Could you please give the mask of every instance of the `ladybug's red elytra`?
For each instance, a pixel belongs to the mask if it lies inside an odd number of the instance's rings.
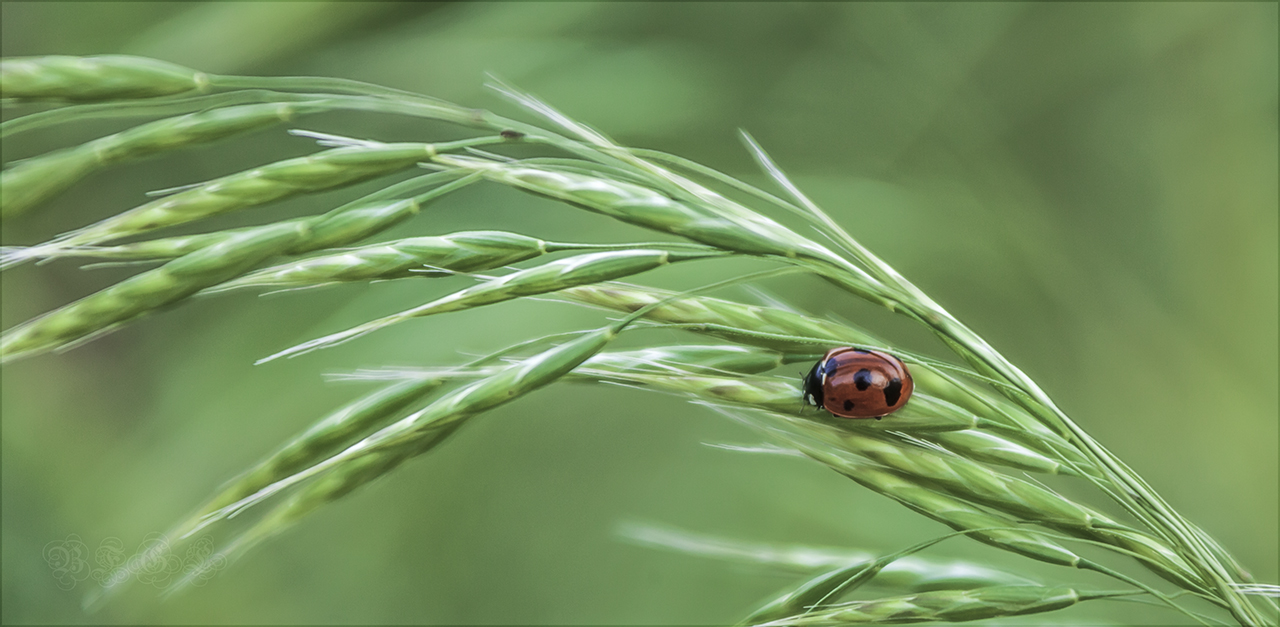
[[[804,398],[815,405],[824,408],[833,415],[846,418],[880,418],[899,409],[906,403],[913,391],[913,382],[907,367],[897,358],[883,352],[844,347],[829,350],[803,379]]]

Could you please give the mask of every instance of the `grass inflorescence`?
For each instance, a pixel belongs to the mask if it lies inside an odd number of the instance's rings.
[[[9,58],[0,63],[0,95],[7,104],[52,103],[53,108],[4,122],[3,136],[97,116],[150,118],[131,129],[15,163],[0,172],[0,211],[8,220],[34,210],[97,169],[282,124],[308,113],[340,109],[428,118],[470,128],[473,138],[433,143],[383,143],[309,133],[326,149],[304,157],[257,164],[173,191],[42,243],[4,247],[0,267],[59,258],[161,264],[12,328],[0,335],[0,362],[69,348],[191,297],[237,290],[288,290],[334,284],[463,275],[476,283],[425,303],[267,356],[291,356],[325,348],[412,319],[532,297],[620,313],[622,320],[575,334],[538,337],[468,363],[361,371],[347,378],[381,381],[383,386],[322,417],[222,488],[169,534],[176,543],[235,515],[257,516],[209,560],[220,564],[439,445],[477,416],[547,385],[611,383],[685,398],[756,428],[776,451],[806,458],[954,529],[958,538],[1061,567],[1061,581],[1042,583],[971,562],[964,578],[929,570],[928,542],[897,553],[838,558],[792,590],[742,614],[750,624],[798,625],[976,620],[1048,612],[1086,601],[1141,594],[1180,613],[1179,620],[1212,621],[1186,608],[1185,597],[1200,599],[1243,626],[1272,621],[1275,608],[1246,593],[1259,588],[1228,552],[1170,507],[1151,487],[1061,411],[1035,382],[908,280],[860,244],[813,203],[748,136],[747,147],[780,191],[765,191],[682,157],[622,146],[527,95],[500,84],[497,91],[525,108],[539,123],[516,120],[414,94],[346,79],[217,76],[150,59],[112,56]],[[411,217],[435,199],[480,181],[547,198],[648,231],[633,244],[570,243],[504,231],[428,232],[386,241],[364,241]],[[770,374],[783,364],[810,363],[830,347],[843,345],[882,350],[900,356],[912,369],[917,391],[903,410],[882,420],[843,420],[801,406],[797,379]],[[806,273],[920,324],[955,352],[951,360],[904,350],[857,326],[773,305],[748,304],[701,292],[787,273]],[[324,213],[266,224],[118,243],[155,231],[390,176],[415,168],[432,170]],[[682,293],[628,283],[661,266],[713,264],[729,256],[754,257],[775,269]],[[678,329],[687,342],[609,351],[617,334],[647,328]],[[649,532],[646,540],[692,553],[768,556],[764,549],[732,551],[717,543]],[[1059,493],[1038,480],[1052,474],[1090,489],[1096,502]],[[1093,590],[1072,577],[1076,570],[1093,570],[1125,585],[1123,590]],[[808,238],[770,216],[777,211],[802,217],[825,238]],[[520,143],[544,153],[519,159],[495,153],[506,143]],[[1134,577],[1145,569],[1164,579],[1159,589]],[[849,601],[847,595],[865,586],[882,597]],[[129,577],[113,577],[105,592],[116,592]],[[1102,511],[1112,504],[1128,514],[1123,520]]]

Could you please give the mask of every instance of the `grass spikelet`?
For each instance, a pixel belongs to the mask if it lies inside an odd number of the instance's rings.
[[[283,253],[301,252],[360,239],[418,213],[421,204],[468,181],[456,181],[414,198],[390,201],[356,201],[323,215],[300,221],[292,220],[240,231],[233,236],[218,240],[155,269],[142,273],[71,304],[5,331],[0,337],[0,363],[72,345],[159,308],[173,304],[205,289],[241,275],[270,258]]]
[[[816,430],[794,425],[794,419],[768,420],[735,413],[731,415],[761,429],[810,457],[857,482],[957,531],[973,531],[971,537],[988,544],[1047,563],[1075,568],[1088,563],[1081,557],[1049,537],[1016,529],[1017,519],[988,511],[960,499],[944,494],[929,486],[864,458],[844,452],[818,439]]]
[[[321,461],[384,420],[417,402],[444,384],[444,380],[438,379],[397,383],[371,393],[329,414],[289,441],[245,474],[239,477],[200,510],[200,517],[244,498],[273,483]]]
[[[297,224],[309,234],[295,246],[281,252],[292,255],[348,244],[379,232],[417,213],[422,204],[471,182],[446,173],[438,173],[414,178],[371,194],[321,215],[280,221],[267,225],[227,229],[214,232],[161,238],[111,246],[86,246],[53,249],[10,247],[10,255],[31,258],[91,258],[121,261],[152,261],[174,259],[237,236],[264,228]],[[446,183],[432,191],[406,199],[395,196],[438,183]]]
[[[1181,585],[1196,582],[1198,578],[1183,559],[1161,541],[1112,520],[1106,516],[1030,482],[996,472],[991,468],[957,455],[946,455],[924,448],[898,445],[882,438],[854,433],[844,433],[839,436],[842,449],[904,474],[953,496],[982,505],[1019,518],[1029,519],[1076,536],[1111,544],[1132,553],[1156,573]]]
[[[1085,591],[1066,586],[997,586],[964,590],[939,590],[906,596],[851,602],[758,624],[762,626],[835,626],[855,624],[901,624],[931,622],[961,622],[1042,613],[1063,609],[1085,601],[1143,594],[1137,590],[1107,591]]]
[[[318,102],[255,104],[220,108],[152,122],[76,146],[59,150],[21,161],[0,172],[0,215],[11,216],[22,213],[55,196],[89,174],[106,167],[161,152],[204,143],[291,120],[300,114],[321,109]]]
[[[97,244],[166,227],[178,225],[295,196],[352,184],[405,169],[427,158],[438,151],[498,141],[502,138],[482,138],[436,145],[411,143],[355,145],[336,148],[309,156],[281,161],[221,178],[163,197],[38,246],[26,249],[20,255],[3,260],[6,266],[48,254],[62,248]]]
[[[849,593],[865,584],[898,559],[926,549],[955,534],[949,534],[864,563],[852,564],[816,577],[797,588],[768,603],[746,618],[739,624],[758,624],[807,612],[835,601],[842,595]]]
[[[0,60],[0,98],[19,100],[60,100],[80,102],[126,99],[150,98],[202,91],[209,87],[208,75],[178,65],[143,57],[120,55],[104,55],[83,57],[68,56],[13,57]]]
[[[490,376],[458,388],[438,399],[425,408],[373,433],[322,462],[278,481],[239,501],[210,514],[203,521],[204,525],[230,516],[304,480],[363,457],[387,453],[392,454],[425,442],[435,443],[440,432],[454,427],[474,416],[506,403],[556,380],[605,347],[631,319],[621,323],[590,332],[505,368]]]
[[[968,484],[966,480],[945,478],[954,470],[943,460],[931,456],[923,449],[901,449],[868,435],[817,430],[811,425],[795,425],[794,420],[777,413],[771,416],[782,419],[773,427],[757,421],[749,421],[784,439],[788,444],[861,484],[957,530],[968,530],[1015,526],[1029,507],[1045,503],[1058,513],[1034,511],[1029,519],[1082,538],[1115,546],[1164,578],[1190,590],[1199,590],[1202,584],[1184,561],[1157,540],[1119,524],[1106,517],[1031,484],[985,470],[994,477],[994,485],[1014,486],[1003,494],[980,479]],[[999,529],[973,534],[975,539],[1049,563],[1089,569],[1109,574],[1113,572],[1081,557],[1041,534]],[[840,439],[839,448],[819,442]],[[977,505],[994,507],[1003,514],[980,509]],[[794,426],[781,430],[776,427],[789,423]],[[1034,500],[1019,503],[1024,497]]]
[[[260,519],[202,565],[212,563],[230,563],[261,542],[288,529],[314,511],[347,495],[366,484],[388,474],[413,457],[424,454],[447,439],[465,423],[461,420],[419,435],[412,445],[393,446],[354,458],[331,470],[301,488],[283,502],[273,507]],[[200,575],[201,569],[195,569],[177,583],[165,594],[173,594],[185,588]]]
[[[488,179],[539,195],[551,197],[627,223],[681,236],[696,242],[744,254],[777,256],[790,259],[800,258],[841,267],[851,273],[832,277],[859,296],[892,309],[895,300],[878,282],[817,244],[796,234],[778,223],[752,212],[714,212],[684,203],[654,189],[601,176],[592,176],[562,168],[532,166],[520,163],[505,163],[455,155],[440,155],[433,159],[436,163],[479,173]]]
[[[177,258],[245,233],[251,232],[262,227],[258,225],[205,233],[159,238],[111,246],[86,246],[47,250],[42,253],[21,247],[9,247],[13,255],[35,258],[54,259],[101,259],[110,262],[132,262],[163,261]],[[273,223],[277,225],[292,224],[303,226],[314,220],[314,216]]]
[[[928,435],[925,439],[941,446],[961,457],[979,462],[1012,468],[1029,472],[1078,476],[1079,472],[1065,463],[1054,459],[995,433],[974,429],[966,429]]]
[[[759,333],[820,338],[852,345],[879,345],[879,341],[863,331],[834,322],[778,309],[747,305],[705,296],[689,296],[655,308],[646,315],[646,319],[664,323],[697,325],[701,324],[750,329]],[[577,287],[562,291],[559,295],[587,305],[627,312],[632,312],[661,301],[671,293],[660,290],[616,283]],[[758,345],[786,352],[814,353],[814,344],[781,340],[772,342],[762,341]],[[715,328],[707,327],[706,334],[718,336]],[[740,341],[739,336],[725,339]]]
[[[578,285],[616,279],[637,274],[675,262],[721,256],[725,253],[714,251],[671,251],[638,249],[584,254],[547,263],[484,282],[476,286],[459,291],[423,305],[375,320],[344,331],[306,342],[263,359],[260,363],[283,357],[293,356],[345,342],[397,323],[418,317],[467,309],[522,297],[553,292]]]
[[[87,297],[7,330],[0,337],[0,364],[66,346],[129,321],[151,311],[187,297],[203,289],[239,275],[277,253],[281,249],[301,240],[306,232],[303,225],[295,223],[243,233],[170,262],[161,267],[135,276]]]
[[[1086,562],[1081,557],[1058,543],[1036,534],[1012,529],[1017,523],[1017,519],[992,513],[958,499],[947,496],[920,484],[904,475],[898,474],[874,465],[849,459],[816,454],[806,449],[807,454],[834,467],[843,468],[841,472],[855,481],[957,530],[991,529],[972,536],[984,542],[1041,561],[1062,566],[1079,567]]]
[[[364,433],[420,400],[450,380],[450,371],[398,381],[364,396],[322,418],[250,469],[229,483],[191,518],[168,535],[172,537],[181,537],[197,526],[202,517],[247,497],[274,483],[327,458]],[[668,350],[650,349],[596,354],[583,363],[645,363],[662,358],[689,363],[699,362],[718,369],[724,366],[752,369],[769,369],[782,362],[782,356],[770,352],[731,346],[686,347],[676,345]],[[319,503],[336,498],[346,492],[338,486],[361,482],[362,477],[388,472],[397,462],[398,454],[393,454],[377,462],[371,461],[313,488],[293,499],[279,515],[292,520]],[[288,525],[282,518],[275,518],[272,525]],[[494,374],[500,369],[489,368],[482,377]],[[490,361],[495,357],[488,357],[476,363]]]
[[[448,376],[421,377],[398,382],[363,396],[323,417],[244,473],[230,481],[191,516],[168,533],[167,538],[181,540],[206,525],[223,510],[326,460],[420,401],[451,380]],[[357,458],[309,485],[272,511],[222,551],[210,557],[175,585],[175,591],[195,581],[210,564],[224,564],[227,557],[241,554],[265,538],[290,526],[311,511],[390,471],[411,457],[425,452],[448,437],[462,422],[431,432],[413,446],[396,447]],[[121,591],[131,578],[117,575],[89,602],[97,605]],[[477,360],[476,364],[486,363],[502,356],[502,352]]]
[[[432,268],[453,272],[472,272],[488,270],[524,261],[547,253],[581,248],[571,244],[557,244],[513,233],[494,231],[472,231],[445,235],[408,238],[318,256],[259,270],[219,287],[218,291],[252,287],[309,287],[341,282],[368,281],[431,275]]]
[[[443,379],[420,379],[393,384],[366,395],[328,414],[294,437],[253,467],[227,484],[193,516],[168,535],[172,537],[181,537],[197,526],[201,518],[251,495],[338,452],[352,441],[393,416],[424,398],[444,383]]]

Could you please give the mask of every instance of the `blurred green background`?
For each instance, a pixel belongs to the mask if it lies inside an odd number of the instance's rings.
[[[482,85],[491,71],[627,144],[672,151],[764,185],[735,134],[748,128],[811,196],[860,239],[1037,379],[1067,412],[1268,582],[1277,581],[1277,7],[1275,3],[967,4],[487,3],[0,3],[3,55],[128,53],[151,56],[219,74],[340,75],[520,115]],[[465,285],[455,280],[344,287],[273,298],[238,295],[181,307],[67,353],[24,361],[3,370],[3,622],[398,623],[712,623],[733,621],[798,577],[635,546],[615,534],[620,521],[651,521],[734,538],[893,550],[938,534],[943,528],[833,474],[798,460],[731,454],[702,442],[754,443],[758,436],[711,412],[669,397],[619,388],[561,386],[545,390],[477,420],[443,448],[302,523],[187,595],[162,603],[144,586],[94,616],[79,609],[90,582],[61,591],[41,553],[46,544],[77,533],[91,549],[113,536],[130,549],[186,514],[216,487],[318,416],[367,388],[324,382],[322,374],[368,366],[451,363],[532,336],[602,324],[602,313],[547,302],[516,303],[409,324],[306,358],[253,367],[255,358]],[[137,204],[144,191],[189,183],[314,149],[278,128],[98,174],[38,212],[4,225],[4,244],[30,244]],[[438,204],[388,237],[493,227],[568,241],[639,241],[653,236],[574,209],[495,187],[476,186]],[[4,328],[128,275],[59,263],[7,272],[2,279]],[[848,318],[912,347],[946,354],[920,330],[806,279],[768,284],[771,294],[807,311]],[[460,135],[460,129],[386,116],[330,114],[300,120],[298,127],[383,140],[431,140]],[[127,127],[117,121],[75,124],[4,141],[5,162]],[[1098,582],[957,539],[932,550],[1057,580]],[[1150,607],[1105,602],[1044,617],[1051,622],[1163,622],[1174,616]],[[203,229],[317,212],[372,188],[364,186],[199,226]],[[748,267],[706,263],[645,276],[650,284],[686,287]]]

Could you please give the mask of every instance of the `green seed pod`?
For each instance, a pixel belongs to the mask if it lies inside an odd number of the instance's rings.
[[[62,347],[129,321],[144,314],[187,297],[205,288],[239,275],[306,236],[304,225],[292,223],[240,234],[177,259],[159,268],[137,275],[82,299],[5,331],[0,337],[0,363]]]
[[[960,622],[1048,612],[1065,608],[1084,601],[1137,594],[1142,591],[1081,591],[1065,586],[997,586],[964,590],[940,590],[906,596],[850,602],[778,619],[768,625],[809,626],[838,626],[856,624],[902,624],[926,622]]]
[[[430,144],[373,144],[342,147],[300,158],[282,161],[224,177],[163,197],[37,246],[8,250],[0,261],[0,267],[13,266],[32,259],[56,256],[66,249],[97,244],[161,228],[178,225],[282,199],[356,183],[410,167],[433,153],[437,147]],[[467,140],[448,144],[454,146],[481,143],[485,140]]]
[[[274,483],[321,461],[342,449],[354,439],[366,433],[398,412],[417,402],[444,383],[442,378],[399,382],[366,395],[330,413],[287,442],[266,458],[228,484],[173,535],[181,536],[196,525],[201,517],[236,502]]]
[[[1018,530],[1016,519],[990,511],[943,493],[911,476],[884,467],[845,449],[841,444],[845,433],[781,414],[769,414],[767,418],[748,419],[752,424],[765,430],[806,455],[874,491],[893,499],[914,510],[959,531],[970,531],[969,536],[976,540],[1041,561],[1058,565],[1077,567],[1085,562],[1082,558],[1045,535]]]
[[[870,464],[856,463],[844,458],[834,458],[828,455],[810,455],[836,469],[855,481],[873,490],[898,501],[918,512],[958,530],[971,530],[1004,527],[970,534],[979,541],[1041,561],[1058,565],[1076,567],[1084,560],[1060,544],[1040,534],[1016,530],[1018,523],[1016,519],[988,512],[958,499],[944,495],[907,477]]]
[[[781,225],[766,219],[758,224],[698,210],[651,189],[630,183],[566,171],[495,162],[454,155],[440,155],[436,161],[445,165],[480,172],[487,178],[520,189],[562,200],[622,221],[658,231],[676,234],[695,241],[743,254],[792,257],[815,254],[820,249],[806,239],[800,237]]]
[[[416,198],[345,206],[327,214],[302,220],[293,220],[241,230],[233,236],[204,240],[204,246],[155,269],[140,274],[78,301],[8,330],[0,338],[0,363],[66,346],[165,306],[171,305],[200,291],[241,275],[270,257],[289,251],[309,250],[313,246],[326,246],[362,238],[415,214],[420,209]]]
[[[297,114],[319,109],[315,103],[271,103],[226,107],[152,122],[80,145],[24,160],[0,172],[0,214],[7,216],[19,214],[53,197],[89,174],[110,165],[124,162],[160,152],[208,142],[290,120]]]
[[[227,176],[153,201],[107,219],[55,241],[58,246],[92,244],[189,222],[294,196],[351,184],[407,168],[426,158],[435,149],[425,144],[389,144],[369,147],[359,146],[337,148],[305,157],[277,162],[255,169]]]
[[[286,530],[312,512],[349,494],[361,487],[392,472],[402,464],[416,456],[426,453],[449,438],[464,422],[456,423],[422,434],[410,445],[391,447],[353,459],[320,476],[313,482],[304,486],[286,501],[276,506],[258,522],[243,533],[225,553],[228,557],[243,552],[262,540]]]
[[[244,551],[263,539],[288,527],[309,513],[392,471],[402,463],[439,445],[471,418],[546,385],[566,374],[607,345],[625,325],[625,322],[590,332],[499,371],[491,376],[454,390],[433,402],[425,408],[381,429],[323,461],[278,480],[247,497],[204,516],[200,524],[187,531],[188,535],[210,523],[235,513],[308,478],[319,476],[290,500],[278,506],[234,542],[223,554],[228,555]],[[412,386],[404,388],[411,395],[414,391]]]
[[[193,532],[206,525],[229,516],[306,479],[345,467],[352,461],[370,456],[389,454],[395,456],[422,446],[433,447],[439,442],[441,430],[452,430],[471,418],[555,381],[604,348],[630,320],[612,326],[589,332],[501,370],[494,374],[451,391],[426,407],[375,432],[322,462],[275,482],[252,495],[208,515]]]
[[[494,231],[475,231],[447,235],[409,238],[337,252],[283,264],[257,271],[219,287],[218,291],[257,286],[276,287],[304,287],[340,282],[364,281],[423,276],[428,267],[460,272],[472,272],[493,269],[526,260],[548,252],[547,242],[517,234]]]
[[[54,196],[97,169],[99,164],[93,153],[75,148],[70,148],[53,152],[20,162],[0,172],[0,216],[9,217],[23,212]]]
[[[111,246],[89,246],[52,250],[48,251],[47,258],[89,258],[116,261],[160,261],[174,259],[243,234],[256,231],[264,227],[259,225],[205,233],[168,237]],[[267,226],[293,224],[305,228],[315,220],[315,215],[275,223]]]
[[[833,344],[880,345],[879,341],[863,331],[831,321],[768,307],[747,305],[725,300],[702,296],[689,296],[665,304],[652,310],[646,315],[646,319],[664,323],[717,325],[747,329],[763,333],[830,339]],[[633,312],[671,296],[670,292],[648,288],[616,284],[603,284],[579,287],[563,291],[561,295],[584,304],[627,312]],[[781,340],[765,348],[774,348],[785,352],[822,353],[812,342],[801,344]],[[716,330],[707,330],[708,335],[717,335]]]
[[[84,57],[66,56],[17,57],[0,59],[0,98],[24,100],[62,100],[82,102],[121,99],[152,98],[208,89],[209,79],[205,74],[174,64],[147,58],[121,55],[105,55]]]
[[[1031,472],[1079,476],[1076,472],[1068,466],[1004,437],[990,432],[973,429],[969,429],[928,435],[926,439],[942,446],[962,457],[984,463],[1008,467]]]
[[[344,245],[367,238],[419,213],[422,204],[418,198],[374,201],[357,201],[310,219],[308,236],[283,250],[284,254],[295,255]]]
[[[857,460],[865,459],[893,470],[917,484],[913,491],[923,490],[941,498],[970,501],[1022,519],[1034,521],[1067,534],[1112,545],[1133,553],[1142,564],[1165,579],[1184,587],[1196,588],[1199,578],[1184,560],[1161,541],[1117,522],[1098,512],[1030,482],[1001,474],[986,466],[954,455],[941,455],[919,446],[904,446],[880,436],[853,432],[837,433],[810,426],[805,433],[827,443],[823,445],[806,444],[805,452],[861,483],[895,498],[899,497],[868,483],[888,483],[905,492],[907,480],[897,481]],[[795,420],[774,413],[786,423]],[[979,524],[969,529],[999,524]],[[933,498],[917,493],[917,499]]]

